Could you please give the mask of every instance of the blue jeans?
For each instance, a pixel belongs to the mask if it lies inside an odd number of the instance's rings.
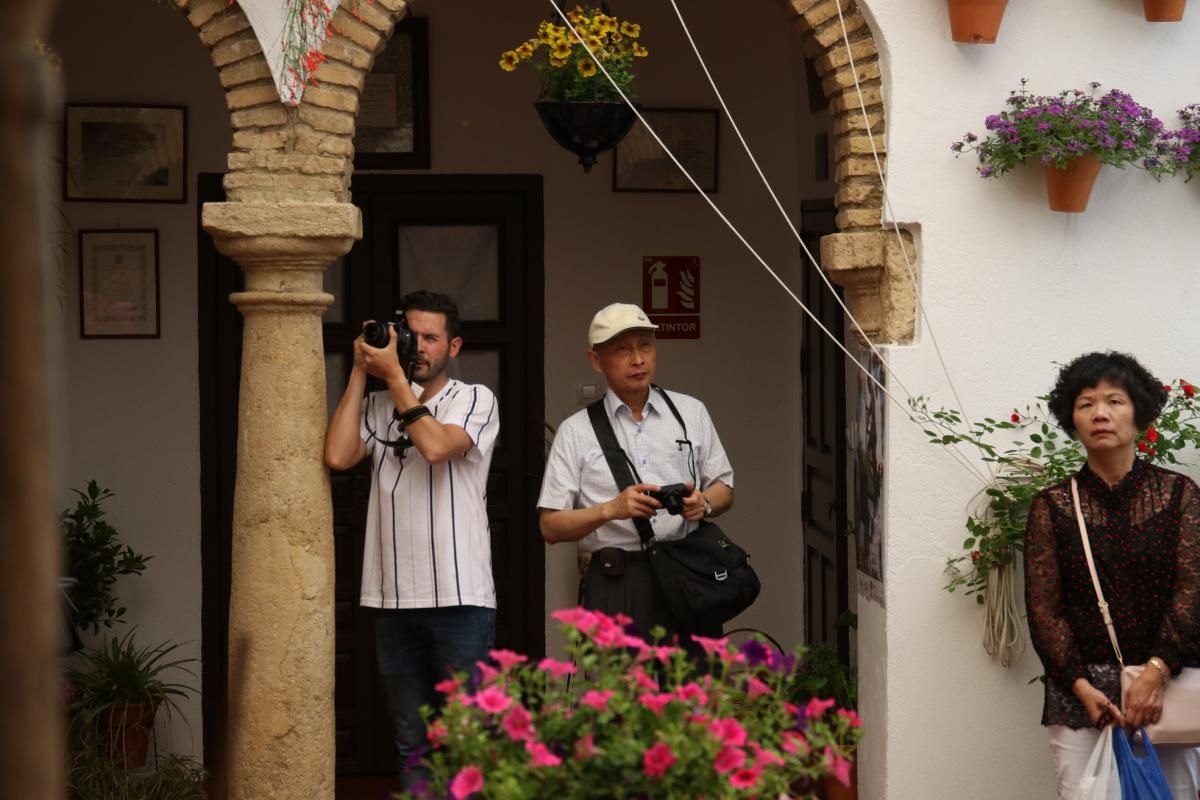
[[[395,741],[399,755],[402,783],[406,788],[421,774],[411,775],[412,762],[424,751],[426,743],[426,725],[420,713],[421,705],[439,709],[445,697],[432,688],[438,682],[458,672],[476,673],[475,662],[487,659],[487,651],[494,646],[495,610],[476,606],[456,606],[440,608],[379,610],[375,619],[376,647],[379,667],[388,696],[395,732]]]

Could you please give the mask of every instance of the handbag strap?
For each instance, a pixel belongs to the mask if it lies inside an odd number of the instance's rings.
[[[1084,552],[1097,598],[1099,608],[1119,664],[1122,669],[1125,667],[1108,604],[1104,598],[1094,560],[1087,529],[1082,512],[1077,482],[1074,477],[1070,481],[1074,508]]]
[[[634,484],[637,474],[626,453],[618,442],[602,398],[588,405],[587,412],[596,437],[611,471],[619,492]],[[649,521],[636,516],[633,521],[643,548],[646,548],[654,537]]]

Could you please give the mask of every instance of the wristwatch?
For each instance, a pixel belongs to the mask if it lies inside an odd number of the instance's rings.
[[[709,500],[705,494],[701,492],[702,497],[704,506],[704,513],[703,517],[706,518],[712,516],[713,510],[712,506]]]

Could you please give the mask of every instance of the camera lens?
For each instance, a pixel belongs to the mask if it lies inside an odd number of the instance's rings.
[[[364,326],[362,334],[365,343],[374,348],[381,349],[387,346],[390,340],[387,323],[378,322],[371,322]]]

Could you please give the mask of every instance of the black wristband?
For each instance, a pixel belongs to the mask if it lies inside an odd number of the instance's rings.
[[[424,405],[418,405],[400,414],[399,421],[407,427],[419,419],[426,416],[431,416],[430,410]]]

